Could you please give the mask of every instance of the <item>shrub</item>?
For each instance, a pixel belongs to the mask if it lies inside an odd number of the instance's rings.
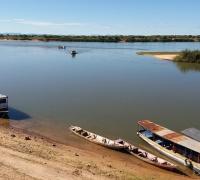
[[[183,62],[196,63],[200,63],[200,50],[185,50],[181,52],[175,59],[175,61],[179,62]]]

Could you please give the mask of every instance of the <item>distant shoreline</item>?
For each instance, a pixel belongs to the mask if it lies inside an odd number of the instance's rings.
[[[19,40],[40,41],[53,41],[74,42],[119,42],[123,43],[130,42],[157,42],[200,42],[200,36],[188,35],[153,35],[149,36],[141,35],[51,35],[43,34],[45,35],[29,34],[0,34],[0,40]]]

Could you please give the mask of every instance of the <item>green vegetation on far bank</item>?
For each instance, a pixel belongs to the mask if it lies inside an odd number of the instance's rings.
[[[200,42],[200,35],[195,36],[191,35],[153,35],[149,36],[129,35],[104,35],[106,36],[100,35],[92,35],[88,36],[84,35],[43,35],[25,34],[0,34],[0,40],[6,39],[7,40],[30,40],[49,41],[53,41],[80,42]]]

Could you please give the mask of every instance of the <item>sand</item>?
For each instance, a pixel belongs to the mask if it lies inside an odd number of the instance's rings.
[[[141,52],[137,52],[138,55],[143,55],[152,56],[159,59],[164,60],[168,60],[172,61],[176,58],[175,57],[179,55],[179,52],[157,52],[151,51],[153,52],[149,51],[143,51]]]
[[[21,179],[32,180],[38,179],[47,180],[86,179],[157,179],[168,180],[175,179],[184,180],[192,178],[188,177],[164,170],[158,168],[141,161],[130,155],[106,149],[106,148],[87,142],[84,140],[80,140],[83,144],[87,143],[91,147],[89,151],[81,147],[79,143],[79,148],[62,144],[48,138],[11,127],[0,126],[0,179],[14,179],[16,180]],[[193,179],[199,178],[196,176],[192,176]]]
[[[173,61],[174,59],[177,55],[171,54],[163,54],[161,55],[152,55],[153,57],[164,60],[169,60]]]

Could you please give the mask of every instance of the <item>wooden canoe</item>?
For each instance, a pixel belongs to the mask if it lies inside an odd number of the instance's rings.
[[[185,174],[181,172],[176,165],[168,161],[154,155],[148,152],[129,143],[121,139],[113,140],[106,138],[96,134],[83,129],[80,127],[74,126],[70,126],[70,128],[69,128],[72,132],[78,136],[83,138],[93,143],[109,148],[114,150],[118,150],[129,153],[130,154],[138,158],[143,161],[158,167],[164,169],[171,171],[180,173],[181,174]]]
[[[70,128],[69,128],[72,132],[80,137],[81,137],[87,140],[96,144],[101,145],[108,148],[116,150],[122,150],[128,148],[124,145],[119,143],[114,140],[109,139],[96,134],[83,129],[80,127],[74,126],[70,126]]]
[[[127,152],[136,157],[148,163],[158,167],[164,169],[172,171],[179,171],[176,165],[168,161],[154,155],[146,151],[131,144],[121,139],[116,140],[114,141],[116,142],[123,145],[127,147],[126,150]]]

